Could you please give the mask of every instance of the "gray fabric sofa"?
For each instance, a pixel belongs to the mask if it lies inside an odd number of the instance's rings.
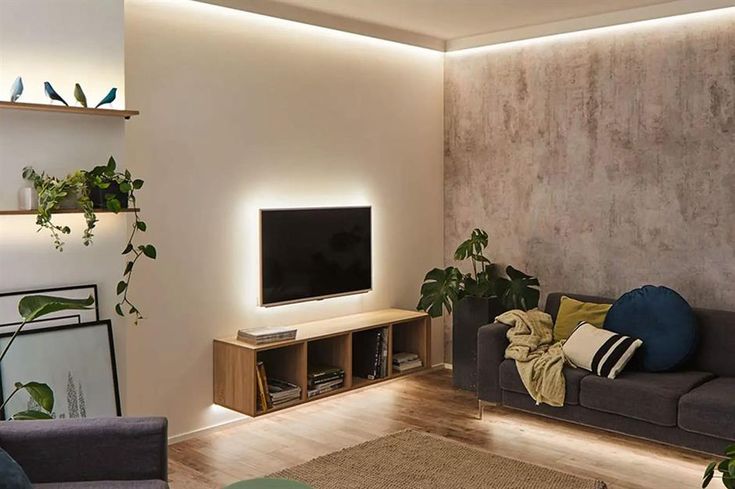
[[[0,422],[0,447],[13,457],[24,470],[35,488],[52,489],[167,489],[167,420],[163,418],[90,418],[43,421],[10,421]]]
[[[735,312],[695,309],[700,329],[700,342],[696,354],[686,367],[676,372],[652,373],[626,370],[615,380],[599,377],[581,369],[565,367],[566,393],[565,407],[559,408],[536,404],[528,394],[518,374],[514,361],[504,359],[504,351],[508,344],[507,336],[508,326],[496,323],[482,327],[478,332],[478,396],[481,403],[497,404],[537,414],[715,454],[721,454],[726,446],[735,443]],[[612,303],[611,299],[574,294],[553,293],[548,296],[545,309],[555,320],[562,294],[585,302]]]

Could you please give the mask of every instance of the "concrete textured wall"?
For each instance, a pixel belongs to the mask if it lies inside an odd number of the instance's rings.
[[[646,283],[667,285],[679,291],[695,306],[735,309],[735,14],[731,9],[725,13],[696,16],[480,50],[467,54],[448,55],[445,62],[445,258],[451,264],[453,249],[473,227],[484,227],[491,236],[490,255],[500,263],[511,263],[540,277],[543,295],[558,290],[615,296]]]

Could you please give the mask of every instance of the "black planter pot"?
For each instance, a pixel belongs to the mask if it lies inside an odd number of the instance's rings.
[[[114,195],[121,204],[121,208],[126,209],[128,208],[128,194],[120,191],[118,183],[111,183],[107,189],[100,189],[90,185],[90,198],[92,201],[95,208],[100,209],[107,209],[107,203],[106,194]]]
[[[467,297],[456,303],[453,312],[452,354],[453,372],[453,386],[466,390],[477,391],[477,334],[480,327],[492,323],[495,317],[506,311],[498,299],[490,298]]]

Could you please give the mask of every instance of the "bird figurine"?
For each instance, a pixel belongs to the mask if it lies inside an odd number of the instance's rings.
[[[88,108],[86,96],[83,91],[79,83],[75,83],[74,94],[75,98],[83,107]]]
[[[16,102],[19,98],[23,92],[24,88],[22,79],[19,75],[15,80],[11,88],[10,99],[11,102]]]
[[[113,102],[115,100],[116,96],[117,88],[112,88],[108,93],[94,108],[98,108],[102,105],[109,104]]]
[[[48,81],[44,82],[44,87],[46,95],[50,98],[52,102],[56,100],[61,102],[68,107],[68,103],[57,93]]]

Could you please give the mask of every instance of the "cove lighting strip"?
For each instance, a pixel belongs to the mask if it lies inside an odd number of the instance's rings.
[[[451,49],[452,41],[448,43],[447,56],[463,56],[509,49],[514,49],[554,42],[574,41],[584,37],[594,36],[628,34],[633,31],[638,31],[651,28],[670,27],[693,21],[699,21],[719,20],[727,16],[732,16],[735,21],[735,6],[729,6],[714,9],[673,15],[650,19],[633,21],[598,27],[592,27],[583,29],[506,41],[499,41],[495,43],[463,48]],[[502,35],[501,32],[494,35]]]

